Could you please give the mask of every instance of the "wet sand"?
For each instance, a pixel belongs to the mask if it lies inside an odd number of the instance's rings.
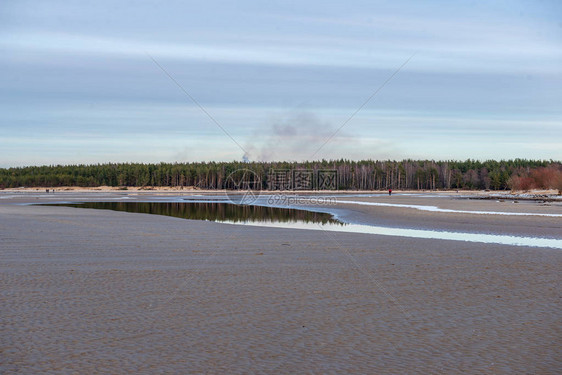
[[[14,205],[25,202],[48,202],[64,198],[37,194],[24,194],[0,200],[0,257],[1,298],[0,373],[14,373],[362,373],[375,374],[417,373],[556,374],[562,369],[561,251],[552,249],[343,233],[249,227],[122,212],[55,207]],[[402,208],[340,205],[341,212],[368,223],[448,229],[561,237],[562,218],[507,217],[425,212]],[[488,201],[459,201],[446,198],[391,196],[393,203],[438,204],[443,208],[502,210],[515,206],[519,212],[561,212],[561,207]],[[91,194],[86,199],[122,199],[126,193]],[[383,202],[387,197],[351,199]],[[86,200],[68,193],[63,200]]]
[[[422,211],[412,208],[406,208],[370,206],[351,204],[338,204],[336,208],[343,208],[347,211],[341,213],[341,218],[367,224],[435,230],[460,231],[464,232],[529,236],[536,236],[552,238],[562,238],[562,216],[556,217],[532,216],[520,216],[455,213]],[[401,195],[384,196],[372,198],[355,197],[347,198],[338,198],[338,201],[372,202],[386,204],[432,206],[443,209],[469,211],[499,212],[504,213],[514,212],[530,214],[534,213],[539,214],[562,215],[562,202],[544,203],[540,202],[526,202],[510,200],[482,200],[462,199],[440,194],[421,194],[421,196]]]

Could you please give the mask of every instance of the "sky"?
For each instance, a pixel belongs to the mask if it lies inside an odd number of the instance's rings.
[[[442,160],[531,158],[562,160],[562,1],[338,1],[94,1],[0,1],[0,167],[117,162],[251,161],[341,159],[435,159]]]

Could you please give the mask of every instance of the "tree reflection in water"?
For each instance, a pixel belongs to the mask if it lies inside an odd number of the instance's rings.
[[[163,215],[187,219],[223,222],[296,222],[330,224],[343,224],[328,213],[314,212],[299,209],[246,205],[238,205],[227,203],[219,203],[215,202],[209,203],[195,202],[191,203],[167,202],[87,202],[85,203],[63,204],[55,204],[59,206],[98,209],[105,209],[128,212]]]

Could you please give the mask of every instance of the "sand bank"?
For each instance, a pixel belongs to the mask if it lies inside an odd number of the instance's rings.
[[[558,250],[357,234],[247,227],[122,212],[16,205],[12,203],[51,202],[50,198],[32,194],[0,200],[2,334],[0,340],[2,373],[80,372],[85,373],[249,373],[477,373],[500,374],[525,373],[554,374],[562,367],[560,295],[562,253]],[[560,236],[560,218],[484,216],[477,219],[465,214],[425,212],[391,207],[340,205],[335,208],[363,221],[478,230],[490,227],[497,232],[526,230],[528,234]],[[499,202],[403,197],[401,202],[490,210],[503,209]],[[520,205],[516,209],[556,211],[558,206]],[[105,196],[91,195],[100,199],[121,198],[116,192]],[[70,194],[64,199],[85,199]]]

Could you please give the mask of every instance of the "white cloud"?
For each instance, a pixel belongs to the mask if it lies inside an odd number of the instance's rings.
[[[234,41],[229,41],[227,36],[204,42],[187,41],[180,43],[159,42],[54,32],[3,34],[0,38],[0,47],[4,49],[7,58],[19,51],[40,51],[63,54],[88,54],[100,56],[107,55],[136,57],[145,59],[148,52],[157,59],[171,59],[231,63],[305,66],[327,66],[365,68],[394,69],[404,62],[412,53],[419,52],[404,70],[428,72],[497,73],[562,73],[562,51],[556,43],[531,39],[520,39],[502,29],[499,35],[492,32],[484,39],[474,36],[460,35],[458,41],[449,37],[425,40],[414,37],[403,39],[398,35],[381,38],[307,36],[299,39],[293,36],[272,35],[259,38],[247,38],[243,36]]]

